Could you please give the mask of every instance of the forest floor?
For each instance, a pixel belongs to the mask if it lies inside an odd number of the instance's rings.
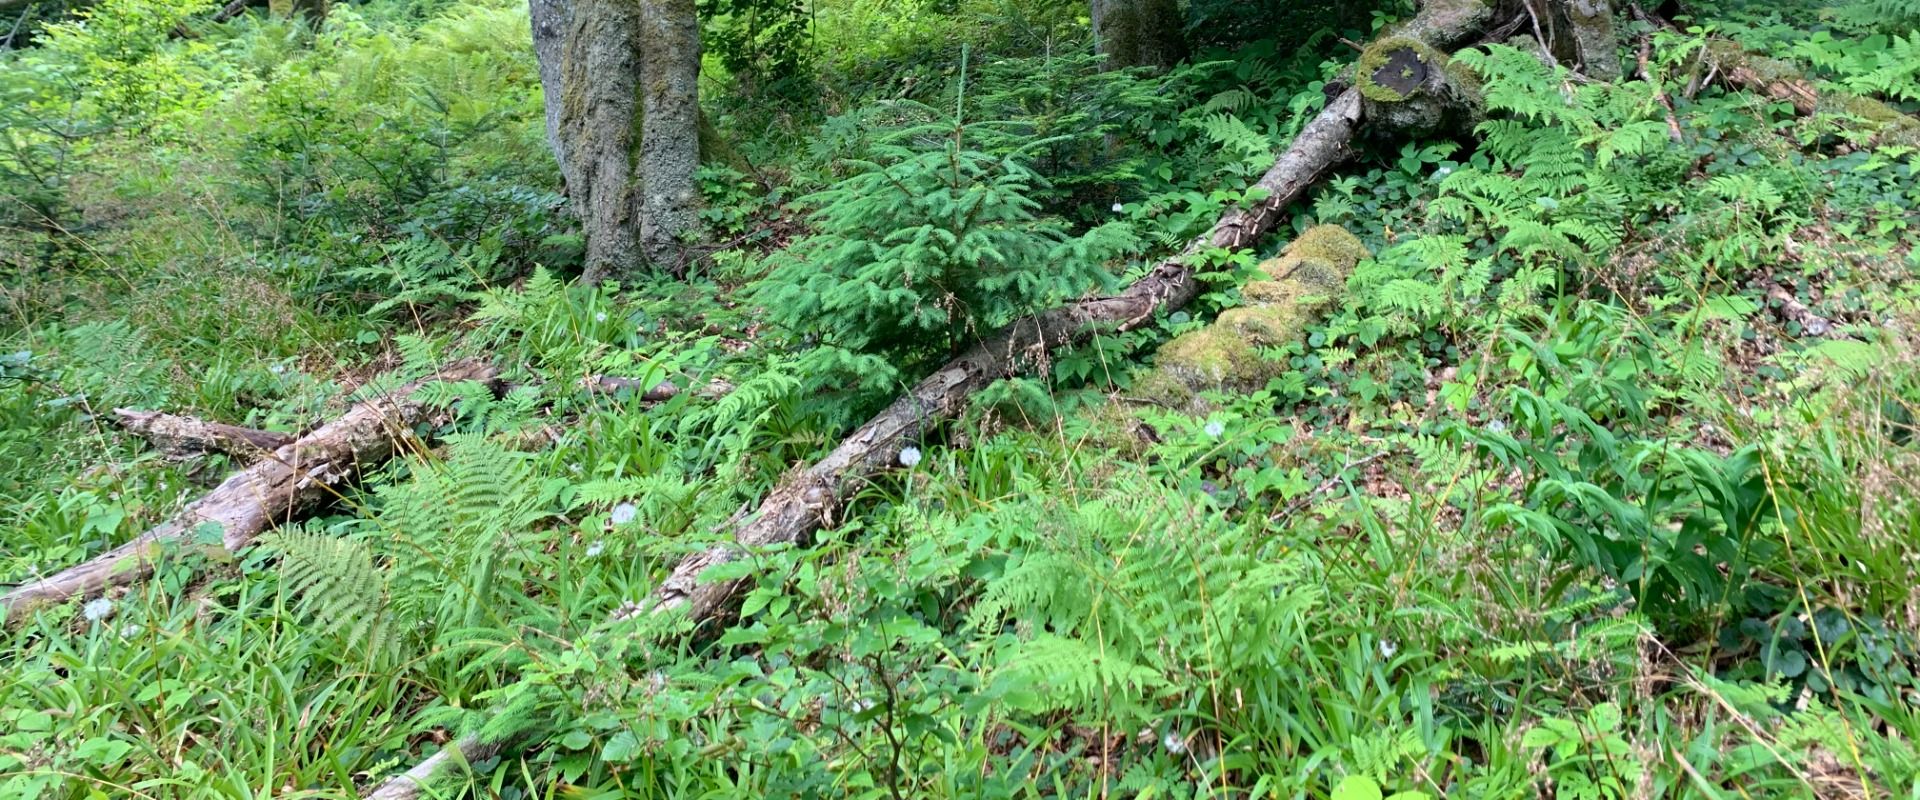
[[[866,158],[897,167],[976,155],[1007,182],[1074,237],[1128,225],[1098,274],[1049,301],[1124,282],[1207,228],[1316,112],[1343,59],[1257,47],[1164,79],[1109,74],[1051,55],[954,56],[923,72],[930,87],[971,68],[967,88],[837,110],[812,127],[756,127],[753,169],[702,171],[709,239],[727,243],[690,275],[588,287],[565,277],[581,254],[546,149],[522,6],[482,0],[419,16],[352,5],[312,41],[272,19],[165,45],[187,77],[148,129],[101,136],[61,193],[67,216],[0,232],[0,586],[24,585],[130,541],[254,460],[248,455],[167,455],[114,423],[113,408],[151,409],[297,436],[463,358],[497,366],[501,381],[430,382],[397,456],[236,555],[205,529],[167,547],[152,580],[15,616],[0,637],[0,797],[354,797],[465,734],[512,734],[521,747],[479,760],[470,797],[1441,797],[1896,797],[1920,787],[1920,426],[1920,150],[1879,140],[1866,122],[1703,81],[1693,69],[1710,33],[1621,25],[1623,63],[1646,41],[1648,77],[1587,81],[1504,44],[1457,58],[1481,75],[1491,120],[1466,141],[1371,142],[1250,251],[1215,258],[1188,308],[1053,355],[1037,373],[995,383],[821,509],[826,525],[802,542],[763,548],[703,576],[744,581],[736,606],[709,620],[639,614],[679,560],[715,544],[784,477],[819,458],[956,348],[860,349],[834,306],[794,271],[854,234],[864,210],[832,195]],[[1711,32],[1802,64],[1822,82],[1912,109],[1920,89],[1884,77],[1912,38],[1815,35],[1808,19],[1767,15]],[[1242,346],[1206,338],[1273,301],[1271,258],[1339,260],[1300,245],[1337,225],[1358,245],[1333,282],[1289,289],[1298,327]],[[753,119],[749,99],[720,101],[724,119]],[[396,86],[396,74],[445,89],[431,98]],[[1202,340],[1218,362],[1177,355]],[[1036,156],[1040,129],[1068,137]],[[1123,127],[1073,116],[1097,106]],[[933,47],[903,20],[899,40]],[[583,390],[608,375],[637,385]]]

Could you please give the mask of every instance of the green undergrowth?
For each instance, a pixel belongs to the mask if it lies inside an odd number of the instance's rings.
[[[296,432],[464,355],[492,358],[508,385],[432,384],[423,440],[319,513],[230,556],[212,531],[168,548],[152,583],[43,610],[0,635],[0,797],[353,797],[466,733],[515,734],[516,746],[439,788],[469,797],[1907,797],[1920,778],[1915,579],[1920,533],[1920,295],[1915,288],[1920,156],[1866,139],[1844,120],[1690,83],[1706,31],[1653,32],[1652,73],[1676,104],[1677,143],[1651,84],[1578,82],[1522,49],[1495,45],[1453,59],[1481,76],[1491,113],[1471,141],[1377,142],[1311,194],[1259,252],[1205,253],[1202,296],[1182,311],[1051,356],[1041,373],[997,383],[831,507],[827,528],[803,544],[760,549],[706,577],[746,579],[737,611],[717,621],[631,616],[680,557],[724,539],[729,521],[939,360],[1014,315],[1126,281],[1237,202],[1317,104],[1341,64],[1267,43],[1162,76],[1109,72],[1022,40],[1038,28],[985,18],[961,43],[847,1],[826,11],[834,36],[885,26],[875,52],[940,64],[910,96],[824,111],[805,148],[775,119],[747,150],[775,155],[765,174],[704,172],[709,232],[734,241],[684,284],[657,277],[592,288],[569,280],[580,250],[555,195],[519,13],[495,3],[397,11],[345,5],[319,36],[265,18],[191,40],[132,25],[194,89],[159,101],[125,61],[33,63],[106,80],[150,127],[90,133],[69,180],[34,183],[37,218],[5,217],[0,337],[0,585],[30,580],[128,541],[238,466],[224,457],[170,462],[110,424],[109,409],[131,405]],[[1313,225],[1338,225],[1367,248],[1298,336],[1248,345],[1261,380],[1164,403],[1147,392],[1157,347],[1269,303],[1261,260]],[[659,402],[578,388],[592,374],[734,388]],[[1825,77],[1898,104],[1914,98],[1861,77],[1872,57],[1803,52]],[[1756,48],[1806,19],[1730,12]],[[828,86],[876,82],[864,63],[823,66]],[[400,91],[402,74],[429,74],[445,94]]]

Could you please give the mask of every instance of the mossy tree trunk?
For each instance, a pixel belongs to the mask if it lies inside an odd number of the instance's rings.
[[[700,119],[697,92],[700,47],[694,0],[528,0],[534,41],[546,103],[548,136],[586,239],[585,279],[595,281],[632,275],[646,265],[682,272],[687,261],[685,239],[697,221],[695,171],[699,161]]]
[[[1107,57],[1106,65],[1109,69],[1147,66],[1164,68],[1173,66],[1186,55],[1186,45],[1182,34],[1183,22],[1177,0],[1090,0],[1090,15],[1097,51]]]

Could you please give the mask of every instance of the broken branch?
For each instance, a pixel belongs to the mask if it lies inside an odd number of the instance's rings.
[[[244,460],[251,460],[295,441],[297,437],[291,434],[253,429],[160,412],[120,408],[113,411],[120,426],[146,440],[153,446],[170,457],[177,459],[213,453],[222,453]]]
[[[228,477],[224,482],[171,517],[124,544],[56,575],[22,584],[0,598],[0,616],[10,622],[35,606],[98,593],[112,587],[138,583],[152,574],[156,560],[167,545],[189,539],[204,526],[213,525],[220,531],[225,550],[238,553],[269,527],[310,513],[338,494],[336,489],[396,454],[398,440],[411,435],[411,428],[427,419],[431,408],[414,396],[427,382],[476,380],[491,383],[498,377],[495,368],[479,362],[466,362],[448,368],[427,379],[404,386],[392,394],[359,403],[341,417],[273,451],[271,455]]]

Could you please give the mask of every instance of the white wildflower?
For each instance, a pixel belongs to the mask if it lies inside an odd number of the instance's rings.
[[[1112,205],[1112,211],[1115,213],[1124,213],[1124,207],[1122,203],[1117,202]]]
[[[569,472],[576,475],[582,473],[582,466],[576,462],[568,465]]]
[[[596,322],[606,322],[609,318],[606,312],[603,311],[596,313],[595,318]]]
[[[1383,659],[1391,659],[1397,651],[1397,644],[1390,640],[1381,640],[1378,646]]]
[[[279,375],[284,373],[285,369],[284,365],[279,364],[275,364],[269,367],[269,370],[272,374]]]
[[[906,467],[912,468],[922,461],[922,452],[916,447],[909,446],[900,450],[899,459],[900,464]]]
[[[633,521],[637,516],[638,509],[636,505],[630,502],[616,505],[610,515],[610,521],[616,525],[622,525]]]
[[[1224,426],[1221,422],[1217,421],[1211,421],[1204,427],[1204,431],[1208,436],[1216,439],[1221,437],[1224,432]]]
[[[586,548],[585,553],[586,557],[591,558],[596,558],[602,554],[605,546],[603,541],[595,541]]]
[[[1496,434],[1505,432],[1508,426],[1502,420],[1496,419],[1488,423],[1488,429]]]
[[[102,596],[87,603],[83,606],[83,615],[90,622],[98,622],[111,616],[114,611],[114,605],[112,600]]]
[[[1165,749],[1170,753],[1178,755],[1185,752],[1187,744],[1184,737],[1176,731],[1169,730],[1162,736],[1162,743]]]
[[[122,638],[132,638],[138,635],[142,632],[142,627],[137,624],[128,624],[122,628],[121,632]]]

